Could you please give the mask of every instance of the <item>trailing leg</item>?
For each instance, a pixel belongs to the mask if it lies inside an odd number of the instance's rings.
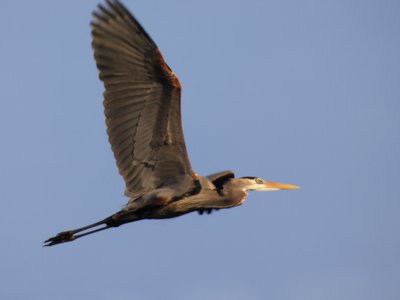
[[[57,235],[46,240],[44,246],[52,246],[58,244],[72,241],[80,237],[96,232],[107,229],[113,227],[108,225],[107,226],[106,220],[110,218],[107,218],[103,220],[83,227],[72,230],[61,232],[57,234]],[[75,234],[87,230],[91,228],[101,226],[101,225],[105,225],[103,227],[93,230],[87,232],[82,234],[77,235]]]

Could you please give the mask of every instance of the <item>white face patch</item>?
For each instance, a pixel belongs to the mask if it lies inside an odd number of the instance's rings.
[[[266,186],[264,185],[262,180],[258,178],[253,179],[249,179],[245,178],[247,179],[243,179],[243,190],[246,191],[255,191],[266,190]]]
[[[259,178],[254,178],[256,179],[247,179],[247,181],[245,184],[245,190],[254,191],[272,191],[281,190],[278,188],[274,187],[270,187],[266,186],[264,181],[263,180]]]

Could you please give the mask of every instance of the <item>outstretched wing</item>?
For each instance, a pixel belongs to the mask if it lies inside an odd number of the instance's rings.
[[[180,104],[181,88],[178,79],[165,62],[156,45],[138,22],[119,1],[106,0],[106,6],[99,5],[98,10],[93,13],[95,20],[91,23],[92,29],[94,55],[100,75],[105,87],[104,98],[104,104],[108,136],[118,165],[119,171],[126,183],[126,195],[134,198],[146,192],[163,186],[175,184],[189,176],[194,176],[187,153],[182,129]]]

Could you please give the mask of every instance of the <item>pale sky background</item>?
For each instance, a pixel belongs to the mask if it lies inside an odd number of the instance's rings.
[[[1,299],[49,299],[232,300],[294,300],[400,299],[400,16],[400,1],[306,0],[238,1],[183,1],[127,0],[123,2],[138,18],[159,46],[172,69],[178,74],[183,87],[183,122],[189,152],[194,170],[203,175],[226,169],[235,170],[238,176],[253,176],[303,186],[300,190],[251,194],[244,206],[203,216],[192,214],[170,220],[137,222],[56,247],[42,248],[42,241],[58,232],[92,223],[120,209],[125,202],[123,181],[119,175],[106,137],[102,103],[102,88],[92,55],[89,22],[97,1],[0,0],[0,78],[1,92],[0,221]]]

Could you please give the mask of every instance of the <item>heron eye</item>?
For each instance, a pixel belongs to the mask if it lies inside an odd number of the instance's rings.
[[[261,184],[264,182],[259,178],[256,178],[255,181],[256,183]]]

